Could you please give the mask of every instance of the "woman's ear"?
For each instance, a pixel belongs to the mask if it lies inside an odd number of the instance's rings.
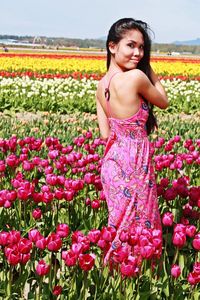
[[[117,45],[113,42],[111,42],[113,41],[109,42],[109,49],[111,53],[111,54],[115,54],[116,52]]]

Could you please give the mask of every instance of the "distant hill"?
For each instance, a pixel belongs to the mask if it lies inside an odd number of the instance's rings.
[[[200,38],[195,39],[197,40],[193,40],[181,41],[174,41],[173,44],[178,45],[189,45],[193,46],[196,45],[200,45]]]
[[[99,40],[106,41],[107,39],[107,37],[105,36],[103,36],[96,39]]]

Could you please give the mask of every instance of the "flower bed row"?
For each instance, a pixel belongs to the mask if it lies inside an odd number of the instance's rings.
[[[63,73],[55,74],[49,73],[43,74],[35,72],[30,71],[20,72],[16,72],[0,71],[0,77],[7,77],[5,78],[12,77],[10,78],[17,77],[22,77],[27,76],[34,79],[35,78],[45,78],[49,79],[58,78],[67,78],[71,77],[75,79],[84,79],[82,78],[99,80],[105,75],[103,74],[90,73],[80,72]],[[169,79],[170,80],[179,79],[185,81],[193,80],[200,81],[200,76],[194,76],[194,77],[187,75],[188,76],[180,75],[165,75],[161,76],[162,75],[158,76],[161,81],[161,79],[165,80]]]
[[[88,59],[103,60],[107,59],[105,54],[98,55],[92,54],[94,55],[88,54],[77,54],[79,53],[74,54],[68,53],[63,54],[57,53],[27,53],[14,52],[10,53],[0,53],[0,57],[25,57],[53,59],[69,59],[73,58],[82,59]],[[185,57],[179,56],[181,57],[165,56],[151,56],[151,61],[155,61],[160,62],[160,61],[171,62],[179,62],[190,63],[199,64],[200,59],[197,57]]]
[[[90,299],[96,294],[96,299],[133,299],[137,297],[154,297],[161,299],[177,298],[182,294],[184,299],[197,300],[200,277],[200,232],[199,212],[200,202],[200,185],[198,173],[200,161],[199,151],[200,141],[195,139],[198,124],[193,121],[187,124],[178,119],[171,122],[167,120],[160,124],[159,131],[150,137],[155,148],[154,162],[157,175],[159,205],[163,227],[163,239],[157,230],[137,227],[130,232],[123,232],[120,237],[121,241],[128,244],[130,248],[120,247],[112,253],[112,274],[107,268],[102,268],[102,256],[115,236],[115,229],[107,227],[107,210],[99,175],[101,164],[101,158],[105,143],[98,136],[98,131],[94,130],[97,125],[96,117],[88,115],[76,116],[64,119],[59,116],[45,115],[36,121],[24,120],[20,122],[8,117],[1,117],[2,138],[0,142],[0,172],[1,176],[0,207],[0,255],[1,271],[0,294],[2,298],[7,296],[14,300],[24,296],[30,299],[50,299],[51,297],[71,300],[75,298]],[[156,248],[163,242],[163,254],[153,267],[149,260],[156,256]],[[9,135],[18,131],[18,137]],[[161,137],[165,130],[165,138]],[[48,134],[56,133],[56,137]],[[182,136],[176,135],[181,132]]]
[[[54,55],[52,59],[52,55],[48,56],[44,55],[18,55],[12,56],[12,54],[9,56],[4,55],[0,56],[0,64],[1,66],[0,71],[15,72],[35,72],[43,74],[49,73],[56,74],[63,74],[76,72],[89,73],[94,73],[102,75],[106,72],[106,64],[105,59],[94,57],[89,56],[89,58],[84,56],[77,57],[75,56],[58,56]],[[152,66],[156,73],[163,76],[170,76],[172,75],[177,76],[179,75],[189,77],[198,77],[200,74],[200,69],[199,65],[198,60],[194,60],[168,59],[152,58]]]
[[[43,78],[33,79],[27,76],[23,77],[16,77],[12,78],[0,77],[0,105],[2,111],[6,109],[35,111],[50,111],[54,112],[58,111],[62,113],[77,111],[95,113],[96,109],[95,98],[95,94],[98,82],[98,80],[92,78],[88,79],[84,77],[80,80],[73,79],[72,77],[64,78]],[[160,80],[166,89],[170,101],[170,105],[167,112],[173,113],[184,112],[191,115],[199,110],[200,86],[199,81],[192,80],[188,81],[183,81],[179,79],[173,80]]]

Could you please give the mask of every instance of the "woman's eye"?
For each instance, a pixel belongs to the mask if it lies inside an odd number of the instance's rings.
[[[131,48],[134,48],[134,45],[132,44],[127,45]]]

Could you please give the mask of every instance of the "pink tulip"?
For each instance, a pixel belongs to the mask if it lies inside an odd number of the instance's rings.
[[[86,206],[90,206],[91,204],[91,200],[88,198],[86,198],[85,202]]]
[[[68,250],[63,257],[64,260],[66,265],[69,266],[75,266],[77,261],[77,257],[78,257],[76,253],[73,252],[73,250]]]
[[[21,237],[21,236],[20,232],[15,230],[11,230],[9,233],[8,240],[10,245],[16,244],[20,241]]]
[[[108,242],[107,242],[103,239],[100,238],[97,243],[98,247],[101,249],[106,249],[108,246]]]
[[[143,258],[149,259],[153,257],[155,251],[155,247],[151,244],[149,242],[149,244],[143,247],[141,247],[140,251]]]
[[[166,212],[162,217],[162,222],[164,226],[171,226],[173,225],[174,217],[172,213],[170,212]]]
[[[53,174],[47,174],[46,179],[46,183],[51,186],[53,186],[57,185],[57,176]]]
[[[112,256],[113,261],[117,263],[121,263],[127,259],[129,255],[129,251],[130,252],[128,247],[124,246],[122,246],[124,247],[120,246],[115,250],[113,251]]]
[[[9,235],[9,233],[4,231],[1,231],[0,234],[0,244],[1,246],[5,246],[9,244],[9,239],[8,241]]]
[[[43,250],[47,247],[47,239],[43,237],[41,237],[35,242],[35,246],[40,249]]]
[[[31,162],[27,160],[24,160],[22,164],[23,170],[28,171],[29,171],[33,170],[34,166],[35,165]]]
[[[100,201],[96,199],[97,200],[93,200],[91,203],[91,207],[94,209],[99,209],[100,207]]]
[[[89,240],[89,241],[95,244],[97,243],[99,239],[101,234],[100,230],[94,229],[93,229],[89,231],[87,236]]]
[[[69,235],[70,229],[68,225],[66,224],[58,224],[56,228],[56,234],[60,236],[62,238],[67,237]]]
[[[123,276],[129,277],[133,277],[136,276],[139,270],[135,265],[130,262],[126,263],[124,262],[121,264],[120,271]]]
[[[186,242],[186,237],[185,233],[184,233],[180,231],[178,232],[174,232],[173,237],[172,235],[172,240],[173,244],[179,248],[183,247]]]
[[[16,167],[17,166],[19,161],[16,155],[14,154],[9,154],[11,155],[7,156],[6,160],[6,164],[10,167]]]
[[[59,235],[54,233],[51,233],[49,237],[47,239],[47,246],[48,250],[55,252],[57,252],[62,246],[62,241]]]
[[[28,236],[29,240],[35,243],[35,242],[43,237],[40,232],[36,229],[33,229],[28,232]]]
[[[200,249],[200,232],[198,235],[197,233],[194,237],[192,244],[194,248],[194,249],[199,251]]]
[[[104,240],[109,242],[113,240],[116,234],[116,230],[112,227],[103,227],[101,231],[101,238],[104,239]]]
[[[171,270],[171,274],[174,278],[178,278],[180,276],[181,272],[180,266],[175,264],[173,266],[172,264]]]
[[[84,182],[87,184],[92,184],[94,182],[95,176],[94,174],[90,173],[86,173],[84,176]]]
[[[37,220],[41,219],[42,215],[42,212],[40,208],[37,208],[33,210],[32,215],[35,220]]]
[[[40,260],[37,265],[36,268],[36,272],[39,276],[43,276],[48,274],[50,270],[50,265],[47,265],[44,260]]]

